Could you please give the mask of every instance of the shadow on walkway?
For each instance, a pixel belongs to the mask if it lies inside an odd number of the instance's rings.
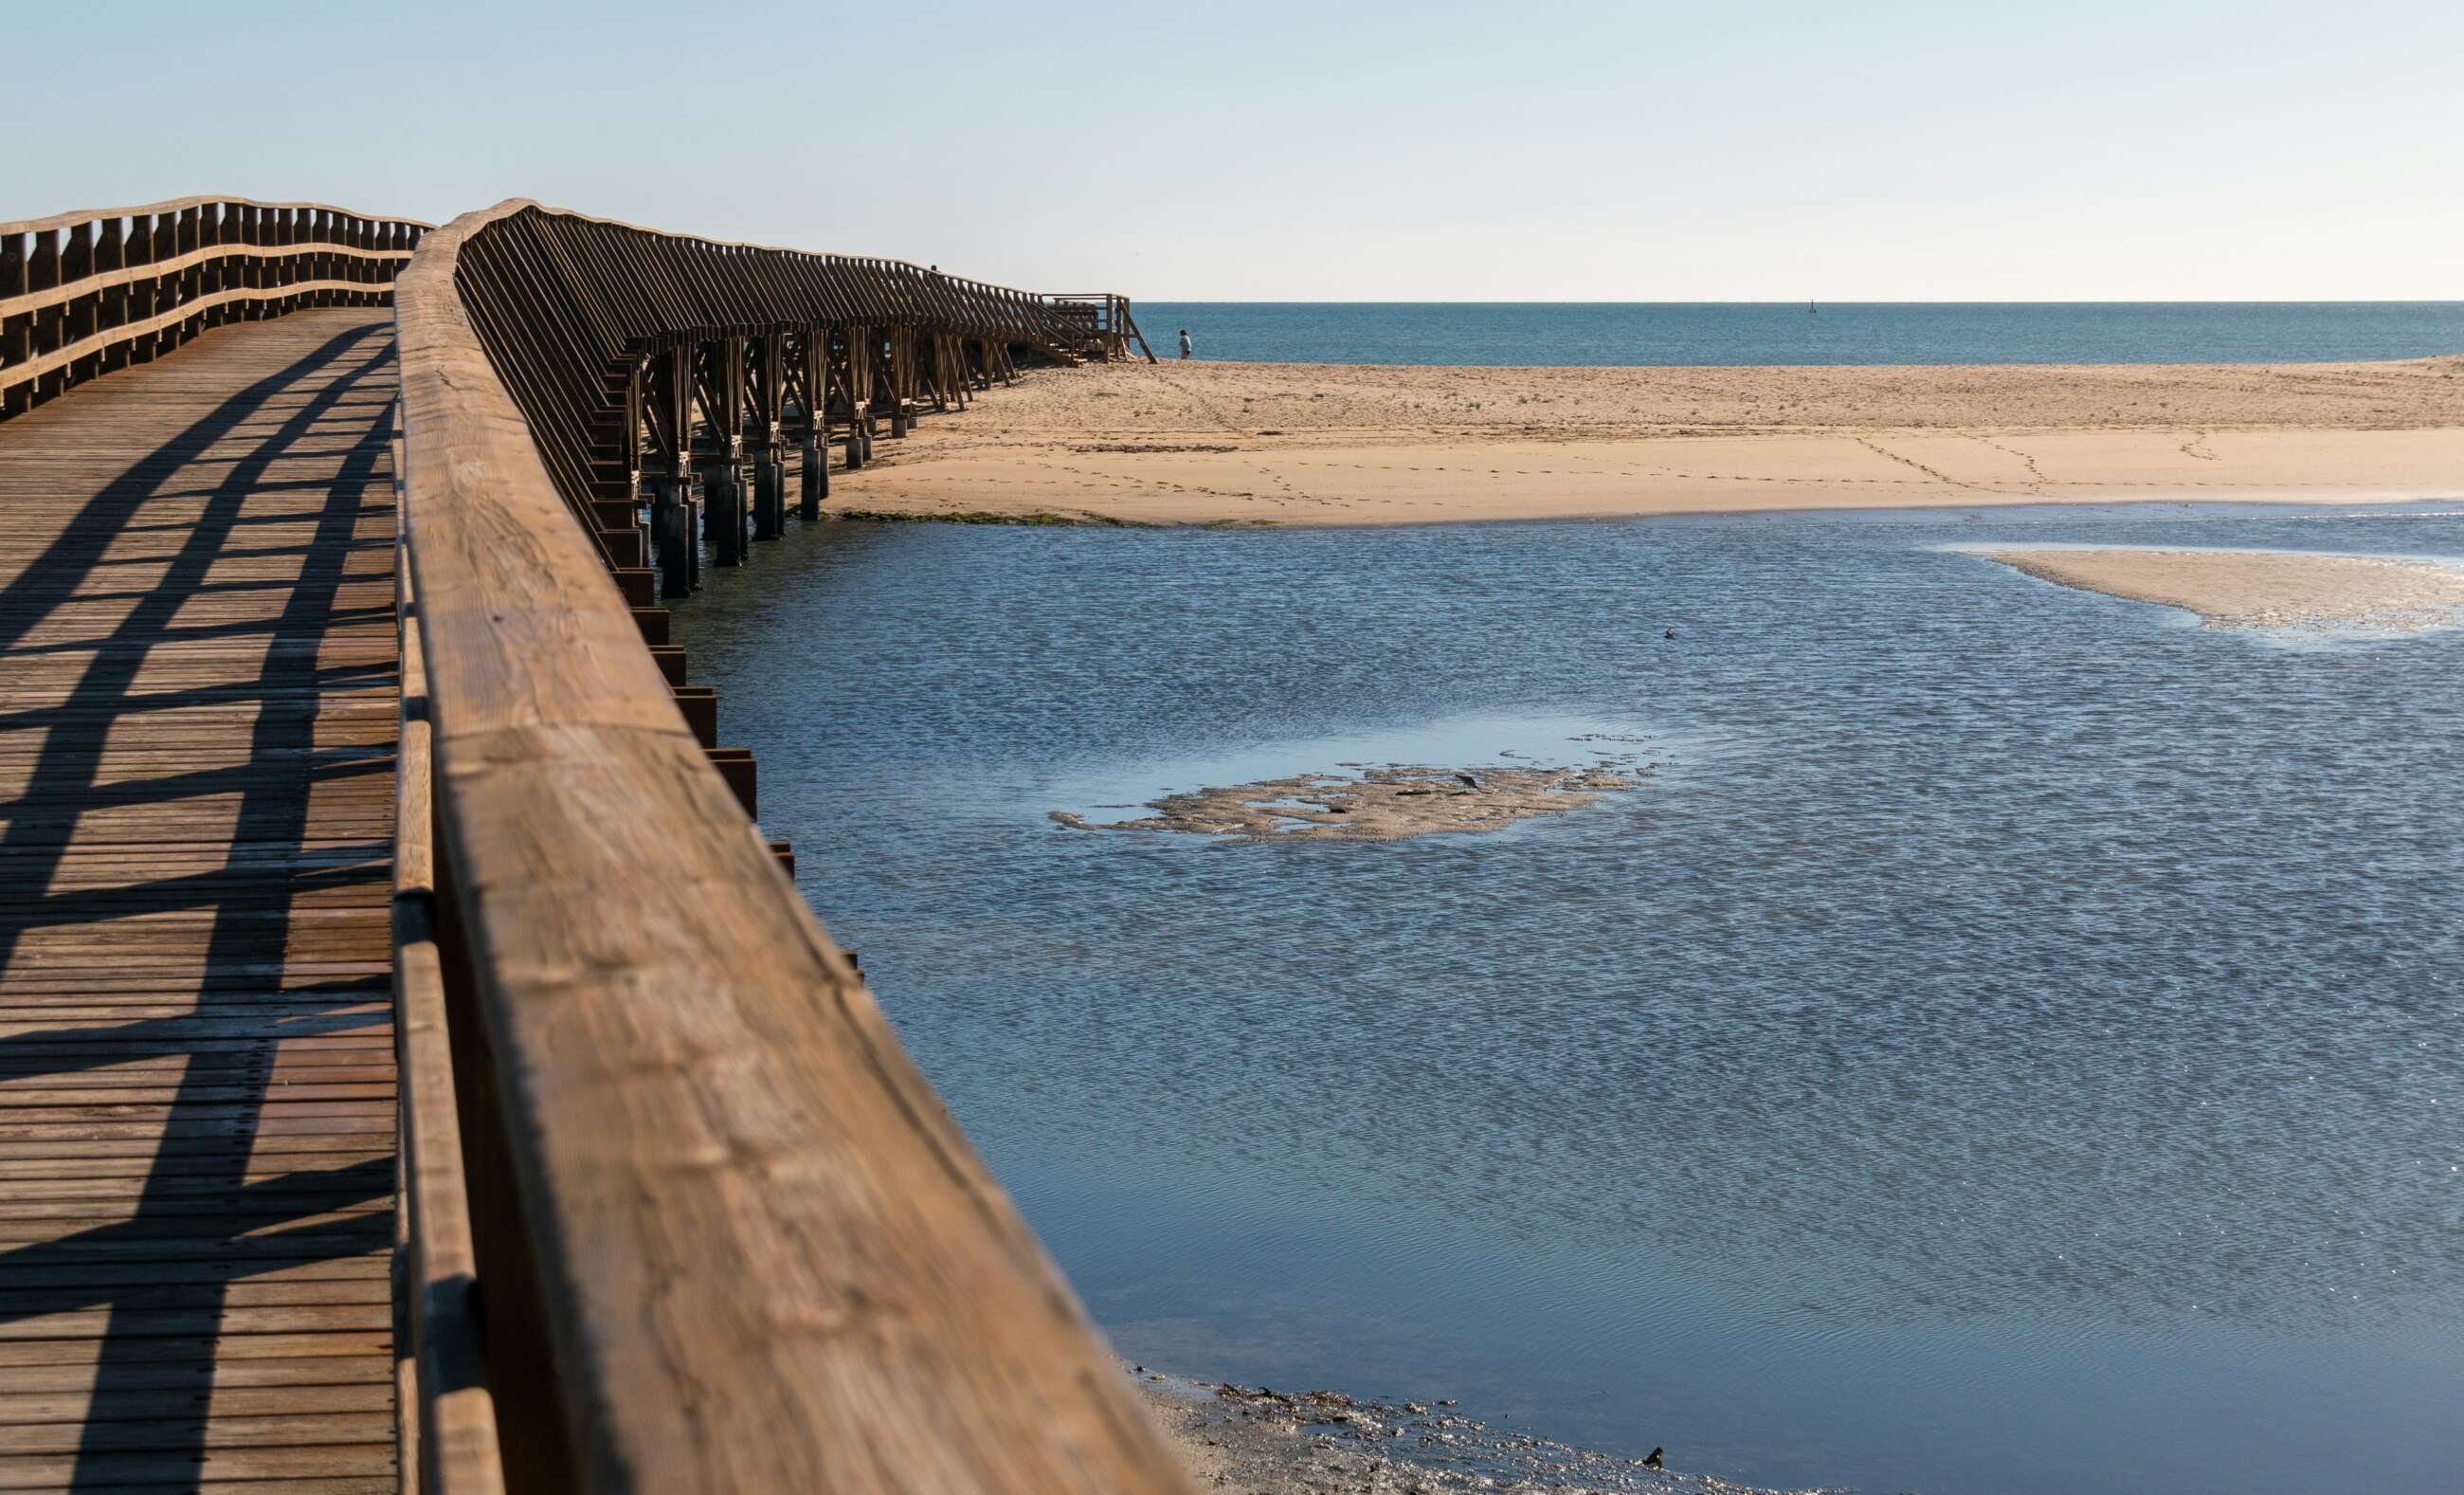
[[[0,814],[0,1404],[56,1387],[60,1416],[9,1416],[7,1453],[24,1477],[50,1466],[75,1489],[314,1473],[318,1443],[354,1443],[389,1414],[389,1387],[316,1396],[320,1368],[358,1384],[370,1363],[390,1373],[383,1255],[392,1244],[390,1000],[384,934],[392,846],[363,819],[319,836],[311,796],[354,779],[391,784],[390,733],[380,743],[319,747],[329,693],[390,686],[393,663],[327,657],[330,630],[389,626],[389,610],[341,606],[364,520],[388,513],[389,329],[363,322],[243,390],[103,482],[0,591],[0,768],[27,764]],[[105,633],[80,639],[64,606],[130,596],[106,588],[127,550],[163,573]],[[336,1405],[329,1438],[284,1418],[265,1442],[231,1432],[252,1386],[268,1413]],[[292,580],[209,581],[217,563],[295,557]],[[313,481],[269,473],[316,451],[339,470]],[[282,517],[247,513],[251,498],[278,493],[310,504]],[[305,546],[283,546],[265,527],[282,522],[312,527]],[[149,502],[197,516],[179,523],[143,522]],[[38,413],[54,423],[78,418],[75,398]],[[278,605],[199,608],[199,598]]]

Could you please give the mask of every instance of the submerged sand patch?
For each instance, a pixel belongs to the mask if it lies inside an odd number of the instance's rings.
[[[2112,548],[2080,549],[2005,549],[1981,552],[2034,576],[2069,587],[2194,611],[2208,626],[2244,628],[2355,628],[2406,633],[2464,623],[2464,569],[2411,559],[2285,552]]]
[[[1646,770],[1487,768],[1474,770],[1397,765],[1364,769],[1360,773],[1312,773],[1167,795],[1146,803],[1155,815],[1114,822],[1097,822],[1068,811],[1052,811],[1050,818],[1071,829],[1109,832],[1163,832],[1235,837],[1253,841],[1300,838],[1391,841],[1427,834],[1493,832],[1523,819],[1564,813],[1595,804],[1606,794],[1637,787]]]

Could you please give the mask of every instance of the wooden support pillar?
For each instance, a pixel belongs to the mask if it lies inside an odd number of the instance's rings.
[[[652,502],[652,527],[657,548],[657,562],[663,597],[689,596],[693,585],[693,551],[695,545],[693,511],[687,485],[671,476],[657,480]]]
[[[903,438],[908,433],[908,414],[913,395],[913,330],[905,326],[891,329],[887,354],[892,438]]]
[[[714,465],[705,473],[703,488],[707,532],[712,546],[712,564],[721,567],[740,566],[746,558],[746,517],[743,490],[734,462]]]
[[[704,749],[711,763],[733,792],[748,817],[758,817],[758,777],[756,762],[749,748],[715,747]]]
[[[956,334],[942,334],[938,340],[942,350],[940,363],[944,373],[944,386],[949,390],[956,408],[962,412],[968,407],[971,386],[967,357],[963,340]]]
[[[891,403],[890,435],[894,439],[904,438],[910,431],[916,386],[916,374],[914,353],[914,334],[912,328],[900,327],[891,331],[889,350]]]
[[[768,448],[752,463],[754,478],[753,537],[757,541],[775,541],[782,535],[784,513],[784,466],[775,448]]]
[[[799,517],[807,523],[819,520],[823,503],[828,497],[828,447],[823,432],[817,431],[806,436],[801,450],[801,488]]]
[[[688,476],[681,490],[689,497],[684,504],[683,534],[687,591],[697,590],[703,583],[701,538],[705,531],[703,503],[694,485]]]
[[[784,336],[774,329],[747,342],[746,422],[748,454],[751,472],[753,538],[757,541],[775,541],[782,536],[784,516],[784,473],[782,439],[787,371]]]

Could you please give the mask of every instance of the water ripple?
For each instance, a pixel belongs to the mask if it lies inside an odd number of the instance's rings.
[[[2458,950],[2464,817],[2449,789],[2464,697],[2464,635],[2277,650],[1942,550],[1939,517],[1851,518],[1227,534],[829,525],[801,530],[678,612],[698,675],[721,686],[730,737],[760,752],[766,824],[796,841],[803,890],[864,961],[899,1030],[1126,1353],[1220,1379],[1438,1395],[1613,1452],[1682,1439],[1691,1465],[1756,1484],[2025,1491],[2079,1488],[2072,1450],[2095,1442],[2101,1489],[2299,1489],[2329,1468],[2378,1490],[2436,1489],[2464,1462],[2464,1209]],[[1328,846],[1214,846],[1060,832],[1042,817],[1247,753],[1328,752],[1472,719],[1486,737],[1611,723],[1669,760],[1649,785],[1580,814],[1482,837]],[[2448,516],[2217,508],[1983,515],[1959,539],[2464,553]]]

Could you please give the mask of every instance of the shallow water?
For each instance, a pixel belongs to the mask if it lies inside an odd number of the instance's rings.
[[[2031,578],[1949,545],[2079,542],[2464,554],[2464,527],[2438,513],[2171,506],[1235,533],[849,524],[800,527],[676,612],[696,677],[720,687],[723,739],[758,749],[765,826],[796,842],[803,890],[863,964],[904,1038],[1125,1355],[1197,1375],[1463,1400],[1488,1420],[1752,1483],[1944,1491],[2450,1490],[2464,1461],[2464,1058],[2457,1051],[2464,811],[2453,792],[2464,633],[2287,646]],[[1588,729],[1638,736],[1659,774],[1598,807],[1476,837],[1244,845],[1065,831],[1045,813],[1351,761],[1539,750]]]
[[[1804,303],[1509,303],[1140,302],[1133,315],[1160,357],[1174,357],[1177,329],[1189,328],[1199,358],[1239,361],[1460,366],[1677,366],[2225,363],[2404,359],[2464,352],[2464,301],[2398,302],[2211,302],[1823,303],[1811,315]]]

